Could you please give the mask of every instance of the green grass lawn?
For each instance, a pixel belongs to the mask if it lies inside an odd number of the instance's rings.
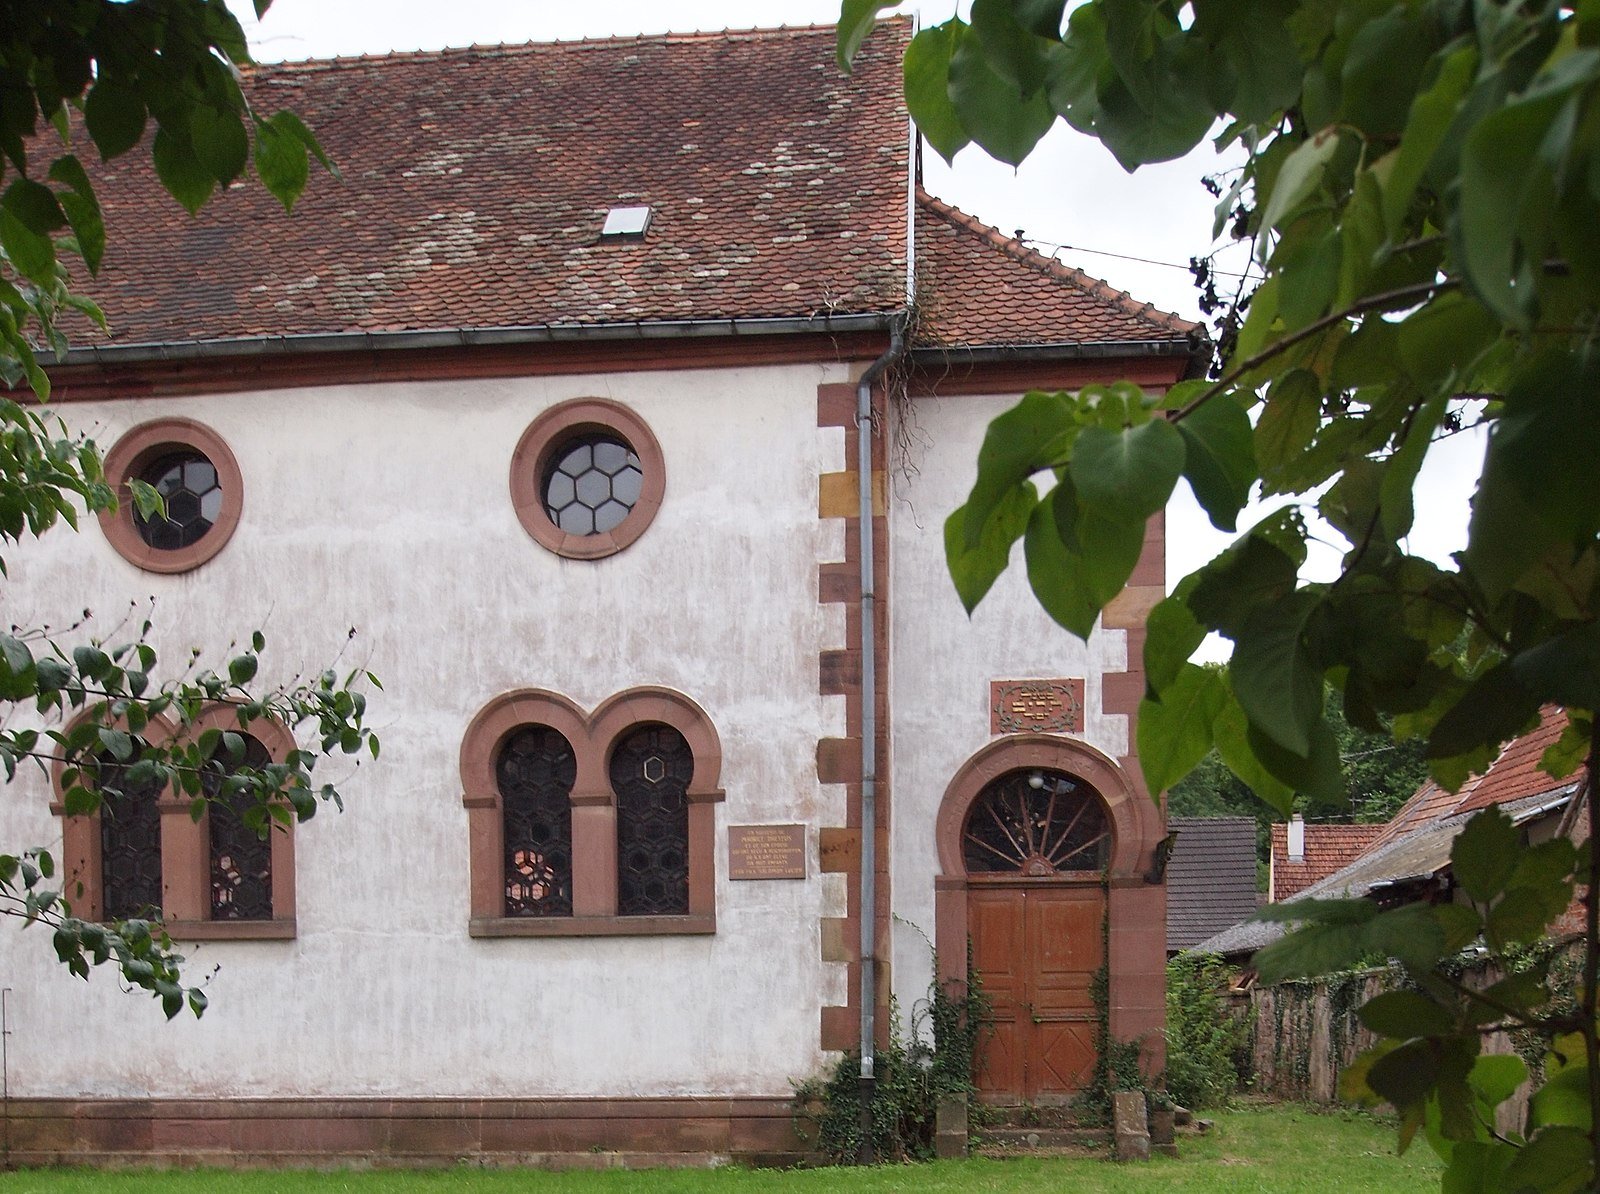
[[[902,1191],[935,1194],[981,1191],[1127,1194],[1208,1192],[1294,1194],[1382,1194],[1437,1189],[1437,1162],[1421,1142],[1403,1158],[1394,1155],[1394,1128],[1359,1115],[1319,1112],[1291,1106],[1256,1106],[1215,1114],[1216,1127],[1208,1136],[1181,1138],[1182,1157],[1126,1166],[1091,1160],[946,1161],[926,1165],[796,1171],[705,1170],[576,1173],[476,1170],[307,1173],[297,1172],[102,1172],[59,1170],[0,1174],[2,1194],[265,1194],[286,1190],[354,1194],[478,1194],[607,1194],[772,1191],[819,1194],[825,1191]]]

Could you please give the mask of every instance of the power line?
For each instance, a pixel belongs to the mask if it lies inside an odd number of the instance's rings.
[[[1051,256],[1056,252],[1082,253],[1108,257],[1137,263],[1192,272],[1191,265],[1152,259],[1127,254],[1051,242],[1030,238],[1019,237],[1034,247],[1052,250]],[[1212,268],[1213,275],[1243,278],[1249,276],[1243,272]]]

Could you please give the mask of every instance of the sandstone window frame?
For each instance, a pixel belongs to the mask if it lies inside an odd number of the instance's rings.
[[[639,539],[655,518],[665,495],[666,463],[658,441],[646,421],[630,407],[610,399],[587,397],[560,402],[538,415],[520,437],[511,457],[509,484],[511,501],[517,518],[530,537],[557,556],[570,559],[597,560],[620,553]],[[573,441],[587,435],[601,435],[622,440],[638,458],[642,475],[640,495],[621,522],[609,530],[583,535],[570,533],[557,526],[546,510],[545,478],[554,458]]]
[[[197,569],[221,552],[237,528],[243,509],[243,478],[236,459],[221,434],[192,418],[164,417],[138,424],[123,433],[105,457],[104,474],[117,496],[118,509],[101,511],[98,517],[104,535],[115,551],[135,567],[158,574],[179,574]],[[174,549],[155,548],[145,541],[136,523],[137,509],[127,484],[163,456],[180,452],[198,452],[213,466],[222,495],[222,506],[211,527],[192,544]]]
[[[160,796],[163,926],[174,939],[187,941],[280,940],[296,937],[294,823],[273,825],[270,831],[273,916],[271,920],[211,920],[211,871],[209,809],[196,821],[191,813],[191,798],[167,788]],[[104,919],[100,813],[67,816],[65,809],[64,762],[58,759],[52,764],[53,814],[62,818],[62,860],[63,889],[78,916],[93,922]],[[248,733],[262,743],[275,762],[283,763],[297,743],[282,723],[261,717],[241,729],[235,706],[217,703],[203,707],[193,724],[181,730],[163,715],[153,716],[140,736],[153,745],[164,745],[181,737],[194,738],[209,728]],[[99,710],[87,709],[71,720],[69,727],[97,717]],[[126,720],[104,723],[126,730]]]
[[[590,715],[562,694],[542,689],[518,689],[495,696],[473,718],[462,740],[460,769],[469,840],[469,935],[477,938],[682,935],[704,935],[716,932],[716,805],[725,798],[720,783],[722,756],[720,741],[710,718],[692,699],[673,689],[646,685],[608,697]],[[683,736],[694,758],[694,771],[687,787],[689,895],[687,914],[648,916],[619,914],[616,799],[609,777],[610,757],[615,745],[640,725],[667,725]],[[577,776],[572,789],[572,915],[543,917],[505,915],[504,816],[493,767],[501,746],[512,734],[529,725],[549,727],[566,737],[577,759]]]

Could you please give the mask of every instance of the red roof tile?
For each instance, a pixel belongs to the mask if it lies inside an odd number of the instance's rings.
[[[1571,780],[1554,778],[1537,768],[1544,751],[1558,739],[1568,723],[1566,712],[1554,705],[1541,709],[1540,723],[1535,729],[1507,744],[1484,772],[1468,779],[1458,792],[1450,793],[1431,780],[1425,782],[1389,823],[1381,840],[1387,842],[1444,816],[1473,811],[1566,787]]]
[[[443,51],[262,66],[246,75],[250,100],[263,114],[291,107],[313,127],[343,174],[337,181],[318,171],[292,218],[256,182],[240,187],[190,219],[157,186],[147,153],[133,152],[94,170],[112,239],[103,275],[84,288],[111,313],[113,343],[168,342],[260,336],[893,311],[903,306],[909,140],[898,69],[910,22],[900,19],[867,41],[851,77],[837,69],[832,27],[663,36]],[[655,208],[650,231],[641,243],[596,243],[608,207],[640,204]]]
[[[1385,831],[1385,824],[1306,824],[1303,859],[1297,862],[1288,859],[1287,842],[1287,824],[1270,825],[1271,873],[1271,901],[1278,902],[1341,870],[1367,852]]]
[[[924,344],[950,348],[1073,343],[1114,343],[1185,340],[1199,325],[1158,309],[1035,250],[920,190],[916,224],[918,337]]]

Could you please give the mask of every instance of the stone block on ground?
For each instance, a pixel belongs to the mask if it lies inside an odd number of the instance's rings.
[[[1151,1142],[1148,1127],[1148,1116],[1145,1095],[1139,1091],[1118,1091],[1113,1096],[1114,1156],[1119,1161],[1148,1160],[1151,1154]]]

